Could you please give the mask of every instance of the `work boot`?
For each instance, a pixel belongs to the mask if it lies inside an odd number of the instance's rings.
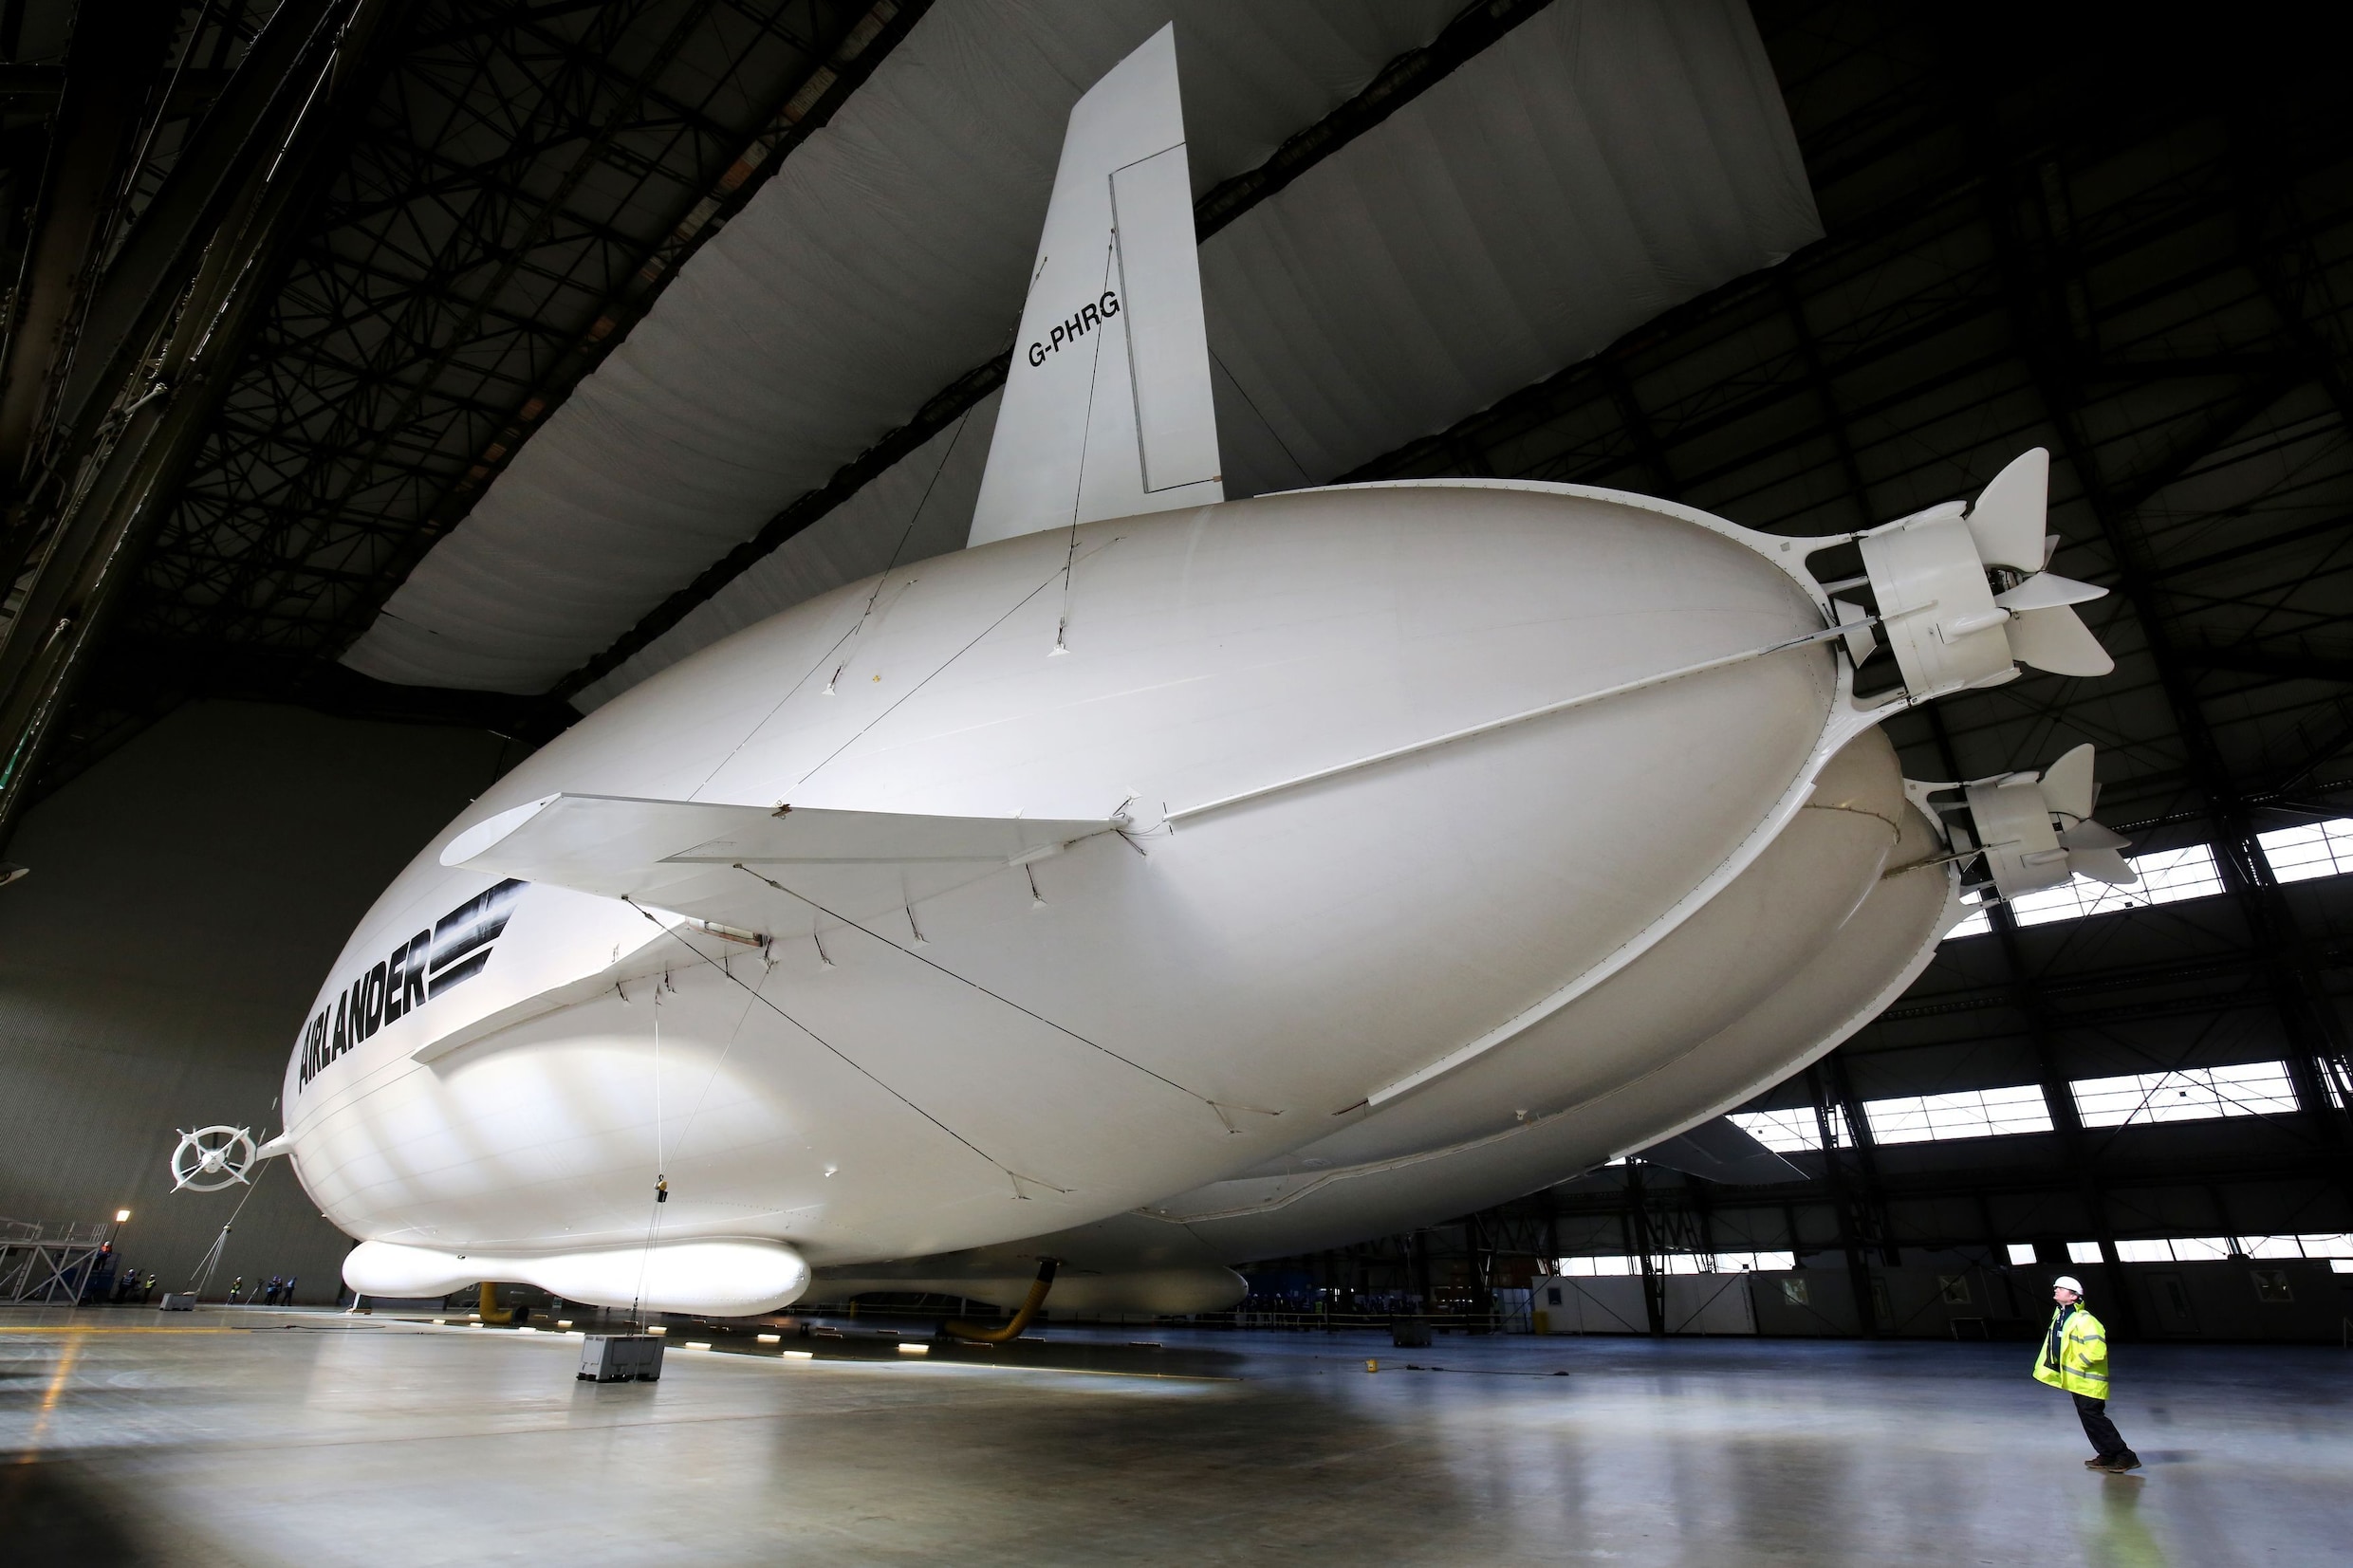
[[[2095,1455],[2083,1461],[2085,1468],[2095,1470],[2104,1469],[2109,1462],[2104,1456]]]
[[[2123,1474],[2141,1467],[2141,1463],[2137,1456],[2129,1450],[2100,1465],[2099,1468],[2110,1474]]]

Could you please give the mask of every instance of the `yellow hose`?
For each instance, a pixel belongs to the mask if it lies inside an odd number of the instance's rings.
[[[504,1325],[511,1322],[515,1315],[514,1309],[499,1309],[496,1304],[495,1286],[491,1282],[483,1282],[479,1284],[478,1314],[481,1321],[487,1325]]]
[[[1047,1258],[1042,1262],[1037,1277],[1012,1319],[1002,1326],[991,1328],[956,1320],[943,1322],[941,1332],[954,1338],[973,1342],[999,1344],[1015,1340],[1030,1322],[1044,1302],[1056,1275],[1059,1261]]]

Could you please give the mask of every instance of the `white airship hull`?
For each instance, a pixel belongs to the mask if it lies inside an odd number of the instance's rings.
[[[1449,1145],[1612,1093],[1656,1055],[1708,1038],[1829,940],[1878,875],[1885,843],[1825,858],[1769,925],[1702,914],[1796,818],[1829,760],[1866,728],[1823,643],[1758,655],[1824,626],[1820,597],[1768,539],[1664,503],[1568,488],[1460,484],[1316,490],[1013,539],[848,587],[737,635],[609,704],[515,770],[417,859],[362,925],[313,1012],[324,1020],[375,957],[502,879],[438,861],[460,831],[555,792],[981,818],[1127,819],[1128,826],[849,926],[763,887],[765,950],[729,943],[665,914],[564,888],[522,887],[482,968],[314,1070],[288,1070],[289,1140],[305,1183],[329,1218],[362,1239],[441,1249],[560,1256],[705,1237],[769,1241],[824,1266],[936,1253],[1049,1233],[1227,1179],[1362,1124],[1349,1164]],[[1677,966],[1712,983],[1654,985],[1613,1023],[1586,1024],[1616,974],[1684,931]]]
[[[1837,540],[1769,537],[1673,504],[1577,487],[1468,480],[1339,488],[1224,504],[1173,29],[1162,28],[1080,99],[1072,113],[967,550],[848,586],[742,632],[629,691],[499,781],[388,889],[332,972],[289,1062],[283,1137],[321,1210],[360,1239],[344,1275],[361,1292],[425,1291],[490,1275],[615,1305],[743,1313],[877,1280],[1004,1300],[1044,1256],[1062,1259],[1064,1303],[1190,1311],[1233,1300],[1232,1262],[1391,1230],[1510,1197],[1714,1116],[1835,1043],[1911,977],[1957,912],[1956,835],[1913,806],[1875,720],[1897,706],[2014,678],[2019,661],[2091,673],[2106,660],[2068,606],[2098,590],[2047,574],[2047,454],[2025,453],[1981,494]],[[1951,787],[2012,805],[2032,834],[1991,848],[1997,893],[2093,868],[2128,876],[2089,811],[2088,759],[2029,794],[2010,777]],[[1852,541],[1875,611],[1828,600],[1806,554]],[[1881,706],[1856,701],[1852,673],[1882,633],[1901,679]]]

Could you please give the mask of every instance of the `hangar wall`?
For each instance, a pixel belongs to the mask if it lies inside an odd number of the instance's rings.
[[[351,721],[281,705],[204,701],[185,706],[32,809],[9,852],[33,874],[0,892],[0,1215],[25,1221],[94,1222],[132,1209],[117,1244],[123,1264],[159,1275],[159,1288],[180,1288],[245,1191],[171,1194],[168,1163],[177,1130],[217,1122],[277,1131],[276,1100],[287,1051],[316,989],[353,924],[398,869],[516,756],[517,747],[482,730]],[[347,1241],[317,1214],[282,1161],[269,1161],[235,1227],[212,1291],[236,1277],[298,1276],[302,1301],[332,1301]]]

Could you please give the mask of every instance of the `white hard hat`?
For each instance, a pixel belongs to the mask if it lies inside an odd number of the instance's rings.
[[[2053,1281],[2052,1289],[2064,1289],[2080,1296],[2085,1294],[2082,1283],[2071,1276],[2062,1276]]]

